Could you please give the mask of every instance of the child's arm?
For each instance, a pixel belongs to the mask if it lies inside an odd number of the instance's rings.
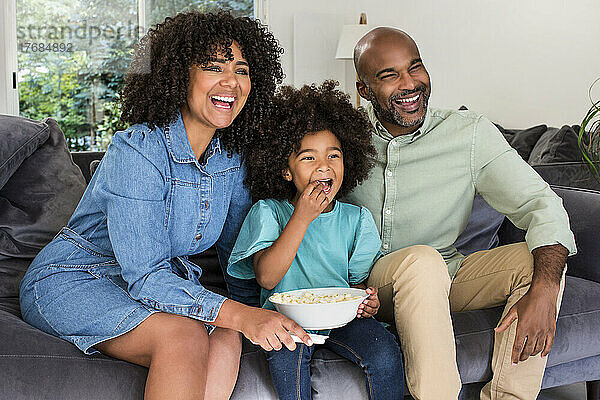
[[[353,251],[349,263],[349,272],[350,282],[359,282],[353,284],[351,283],[351,287],[366,289],[368,296],[359,306],[357,313],[357,318],[366,318],[373,317],[378,311],[380,304],[378,297],[378,289],[375,287],[367,287],[368,277],[372,267],[379,257],[381,244],[378,231],[372,216],[370,212],[365,208],[361,207],[360,221],[357,227],[357,231]]]
[[[271,246],[255,253],[253,261],[256,279],[260,286],[268,290],[273,289],[280,281],[287,272],[296,254],[308,227],[313,220],[325,209],[329,202],[323,190],[321,182],[315,181],[308,185],[298,199],[291,217],[280,235]]]

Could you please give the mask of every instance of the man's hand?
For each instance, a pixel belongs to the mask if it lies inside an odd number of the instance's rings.
[[[511,358],[514,365],[540,353],[543,357],[547,356],[553,344],[556,326],[557,303],[561,279],[568,254],[568,250],[560,244],[538,247],[533,250],[534,268],[531,286],[525,295],[513,305],[495,330],[497,332],[503,332],[517,319],[517,326],[516,335]]]
[[[365,289],[369,296],[359,306],[357,313],[357,318],[369,318],[374,316],[378,311],[380,304],[378,297],[378,289],[374,287],[369,287]]]
[[[495,331],[501,332],[507,329],[517,319],[517,329],[511,357],[512,363],[516,364],[520,361],[524,361],[531,356],[535,356],[541,352],[543,358],[547,356],[553,344],[556,325],[556,304],[560,286],[556,285],[556,287],[537,290],[531,287],[527,293],[512,306]]]

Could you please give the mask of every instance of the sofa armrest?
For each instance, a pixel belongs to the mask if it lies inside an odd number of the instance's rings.
[[[577,254],[569,258],[567,262],[568,268],[567,274],[569,275],[600,282],[600,244],[598,241],[600,230],[600,191],[552,185],[551,187],[563,200],[563,204],[569,216],[572,231],[574,233],[578,251]]]
[[[576,255],[568,258],[567,265],[567,275],[588,279],[600,283],[600,245],[598,241],[600,230],[600,191],[561,186],[551,185],[552,189],[562,198],[564,206],[569,216],[571,228],[574,234],[578,251]],[[525,240],[525,231],[518,229],[506,218],[499,232],[500,246]]]
[[[553,163],[534,165],[533,168],[543,179],[551,185],[574,187],[593,190],[600,191],[600,183],[593,176],[590,171],[590,167],[586,163],[580,162],[559,162]],[[596,165],[600,169],[600,162]]]

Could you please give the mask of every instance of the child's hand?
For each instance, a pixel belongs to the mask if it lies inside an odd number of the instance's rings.
[[[305,219],[309,222],[311,222],[319,216],[327,206],[330,201],[323,190],[323,183],[315,181],[306,186],[305,190],[300,195],[295,205],[294,214]]]
[[[378,289],[374,287],[369,287],[365,290],[369,296],[359,306],[357,313],[357,318],[366,318],[373,317],[378,311],[380,304],[378,297]]]

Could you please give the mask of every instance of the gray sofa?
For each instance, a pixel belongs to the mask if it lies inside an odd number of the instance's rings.
[[[51,120],[39,122],[0,115],[0,207],[0,276],[0,372],[0,399],[142,399],[147,369],[102,355],[85,356],[70,343],[44,333],[21,320],[18,302],[18,284],[37,249],[51,238],[70,215],[90,175],[89,166],[92,160],[101,158],[102,153],[72,153],[74,164],[68,154],[58,125]],[[562,309],[559,315],[555,344],[550,354],[543,382],[543,388],[587,381],[588,399],[600,400],[600,246],[597,242],[600,230],[600,191],[571,187],[560,163],[553,167],[542,167],[544,177],[551,183],[561,183],[553,189],[563,198],[578,243],[579,253],[570,259]],[[453,313],[459,370],[464,383],[460,398],[467,399],[478,398],[478,391],[491,376],[490,363],[494,328],[501,314],[501,308]],[[312,364],[314,399],[366,399],[364,376],[357,367],[326,350],[318,350]],[[506,221],[494,214],[479,200],[460,246],[465,252],[520,240],[524,234]],[[260,350],[246,341],[244,345],[239,378],[232,398],[236,400],[276,399],[264,359]],[[193,258],[204,269],[203,284],[222,293],[225,288],[214,248]],[[45,190],[25,190],[24,181],[32,187],[43,180]],[[585,176],[585,169],[580,164],[575,167]],[[586,183],[595,188],[594,182],[587,179]]]

